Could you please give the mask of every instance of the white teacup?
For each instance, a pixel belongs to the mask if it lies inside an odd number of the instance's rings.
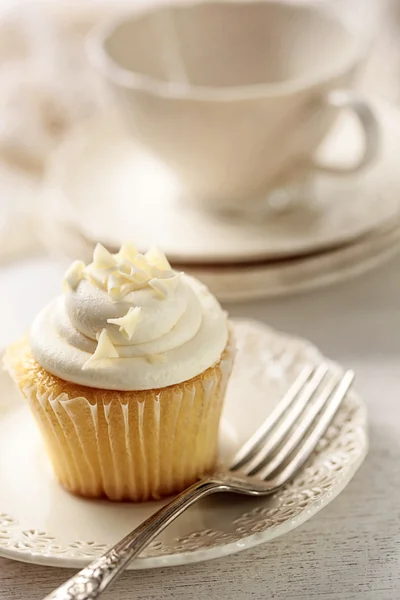
[[[90,38],[88,46],[92,62],[114,89],[136,140],[168,166],[178,178],[189,196],[212,207],[229,207],[245,205],[266,195],[269,191],[302,174],[316,170],[340,174],[358,171],[376,155],[378,130],[376,122],[366,100],[344,89],[350,85],[365,53],[365,46],[340,19],[315,6],[290,4],[282,1],[228,2],[222,1],[161,5],[121,17],[115,22],[102,27]],[[362,124],[365,135],[365,149],[355,164],[345,167],[321,164],[315,158],[316,150],[331,128],[340,110],[351,109]]]

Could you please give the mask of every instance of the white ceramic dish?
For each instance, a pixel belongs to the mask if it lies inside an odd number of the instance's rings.
[[[381,157],[373,167],[357,175],[339,178],[324,176],[315,177],[311,194],[287,211],[277,211],[273,219],[269,210],[264,218],[258,211],[228,216],[194,209],[182,199],[177,201],[178,189],[161,167],[139,153],[115,115],[100,116],[76,129],[54,155],[48,171],[45,186],[46,210],[49,220],[62,219],[63,227],[67,222],[89,240],[118,247],[124,239],[134,239],[139,247],[146,248],[155,244],[162,247],[171,260],[185,264],[227,262],[245,262],[263,259],[290,257],[334,247],[354,240],[388,224],[400,213],[400,171],[396,162],[400,147],[400,112],[381,101],[374,101],[374,108],[382,129]],[[327,160],[350,163],[359,150],[361,136],[353,124],[342,118],[321,152]]]
[[[258,263],[227,265],[175,265],[203,281],[222,302],[235,302],[289,295],[313,290],[345,281],[361,275],[391,259],[400,249],[400,218],[393,218],[392,223],[360,238],[354,242],[331,250],[293,259],[271,260]],[[68,227],[62,218],[59,222],[52,220],[47,226],[43,236],[51,254],[55,250],[66,258],[68,263],[72,259],[83,259],[87,262],[91,260],[94,244],[85,238],[72,226]]]
[[[29,411],[16,392],[8,375],[0,373],[0,555],[22,561],[53,566],[81,567],[100,554],[158,507],[160,503],[124,504],[79,499],[66,493],[53,478],[39,435]],[[353,392],[347,396],[338,415],[307,466],[291,483],[271,498],[256,500],[237,496],[215,497],[198,504],[166,530],[130,567],[136,569],[178,565],[221,557],[260,544],[288,532],[306,521],[330,502],[350,481],[365,457],[367,450],[366,410],[363,401]],[[279,399],[305,365],[318,363],[322,356],[310,343],[275,332],[260,323],[252,321],[237,321],[238,356],[228,393],[223,419],[221,447],[223,455],[232,452],[248,437]]]
[[[222,302],[244,301],[288,295],[313,290],[354,278],[382,264],[400,251],[400,226],[398,218],[393,225],[366,236],[355,243],[327,252],[303,258],[273,262],[250,266],[220,267],[184,268],[187,272],[203,281]]]

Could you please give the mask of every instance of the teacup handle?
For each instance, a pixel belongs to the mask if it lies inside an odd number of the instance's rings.
[[[378,122],[368,102],[359,94],[350,91],[342,90],[336,90],[327,94],[322,100],[325,106],[331,107],[337,109],[346,109],[352,111],[358,119],[364,132],[365,140],[365,145],[363,153],[355,163],[348,165],[339,166],[321,163],[317,160],[313,159],[311,163],[311,168],[320,172],[338,175],[347,175],[355,173],[361,170],[373,162],[377,155],[379,150],[380,135]]]

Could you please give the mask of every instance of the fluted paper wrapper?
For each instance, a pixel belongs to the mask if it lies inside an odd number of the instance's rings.
[[[44,371],[33,359],[28,345],[11,348],[8,353],[6,363],[14,379],[27,399],[41,431],[57,478],[66,489],[73,493],[87,497],[107,497],[113,500],[145,500],[159,497],[180,491],[214,468],[217,459],[219,422],[227,384],[232,367],[234,351],[231,338],[218,364],[187,382],[160,389],[145,391],[119,392],[84,387],[65,382]]]

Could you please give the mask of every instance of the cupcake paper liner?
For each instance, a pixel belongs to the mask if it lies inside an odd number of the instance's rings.
[[[6,365],[28,402],[42,433],[55,473],[61,484],[72,493],[87,497],[107,497],[112,500],[128,500],[141,501],[171,494],[180,491],[214,468],[217,459],[219,422],[224,398],[234,356],[232,335],[219,363],[189,381],[164,388],[144,391],[118,392],[85,387],[66,382],[50,374],[39,366],[32,356],[26,340],[11,348],[6,357]]]

